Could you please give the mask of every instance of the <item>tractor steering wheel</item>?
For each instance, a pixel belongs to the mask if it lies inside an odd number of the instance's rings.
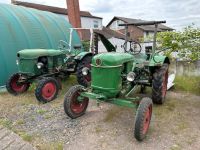
[[[129,45],[130,43],[129,48],[127,44],[127,46],[129,50],[126,50],[125,45],[126,45],[126,41],[123,46],[126,53],[127,52],[135,55],[140,53],[142,49],[142,48],[139,42],[133,41],[129,41]]]

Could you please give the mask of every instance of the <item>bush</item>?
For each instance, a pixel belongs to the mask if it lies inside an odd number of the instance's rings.
[[[169,48],[169,52],[168,50],[167,53],[168,57],[171,53],[172,52],[177,51],[179,57],[185,60],[195,61],[200,59],[200,28],[196,28],[193,26],[189,26],[180,31],[176,31],[162,32],[158,33],[158,38],[157,38],[159,42],[159,47],[165,48],[165,47]]]

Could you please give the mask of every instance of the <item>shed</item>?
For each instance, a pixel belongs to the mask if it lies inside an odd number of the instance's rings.
[[[17,52],[23,49],[58,49],[58,44],[60,40],[64,40],[69,42],[70,33],[69,29],[71,26],[67,21],[67,20],[60,17],[52,13],[24,7],[6,4],[0,4],[0,63],[0,87],[4,87],[6,82],[11,74],[17,72],[16,57]],[[73,36],[72,45],[81,45],[80,39],[77,32],[73,32]]]

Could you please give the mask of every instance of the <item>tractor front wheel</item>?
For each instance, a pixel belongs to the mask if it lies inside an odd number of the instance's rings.
[[[78,99],[80,95],[81,92],[83,92],[83,86],[77,85],[72,87],[68,90],[68,91],[65,96],[64,103],[64,108],[65,112],[70,118],[74,119],[83,115],[85,112],[87,108],[89,102],[89,98],[85,97],[81,97],[81,99]]]
[[[77,68],[77,80],[79,84],[85,87],[89,86],[91,79],[91,74],[89,70],[88,74],[87,75],[83,75],[82,70],[83,68],[87,67],[90,71],[91,70],[91,64],[92,56],[86,56],[78,63]]]
[[[153,74],[152,89],[152,99],[154,103],[159,104],[163,104],[165,100],[167,90],[168,76],[168,69],[169,65],[165,63],[164,65],[163,63],[163,66],[156,70],[157,71]]]
[[[43,78],[43,79],[39,81],[38,86],[37,86],[35,91],[35,95],[38,101],[40,101],[44,103],[45,103],[49,102],[53,100],[57,97],[59,89],[59,85],[56,79],[55,79],[51,77],[46,77],[48,78]]]
[[[6,87],[8,92],[11,94],[16,95],[26,92],[30,86],[30,83],[21,83],[19,82],[21,77],[21,74],[17,73],[15,74],[14,74],[10,77],[6,83]]]
[[[135,123],[135,127],[134,134],[135,138],[139,141],[141,141],[145,138],[149,128],[152,114],[152,108],[153,104],[151,99],[149,98],[143,98],[140,103],[136,113]]]

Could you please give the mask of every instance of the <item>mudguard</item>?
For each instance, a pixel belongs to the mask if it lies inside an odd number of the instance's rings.
[[[79,53],[74,59],[77,61],[81,61],[85,56],[92,56],[94,54],[90,52],[83,52]]]
[[[160,66],[164,64],[165,63],[171,64],[170,63],[169,58],[166,56],[159,55],[155,55],[155,57],[154,55],[150,61],[149,66]]]

